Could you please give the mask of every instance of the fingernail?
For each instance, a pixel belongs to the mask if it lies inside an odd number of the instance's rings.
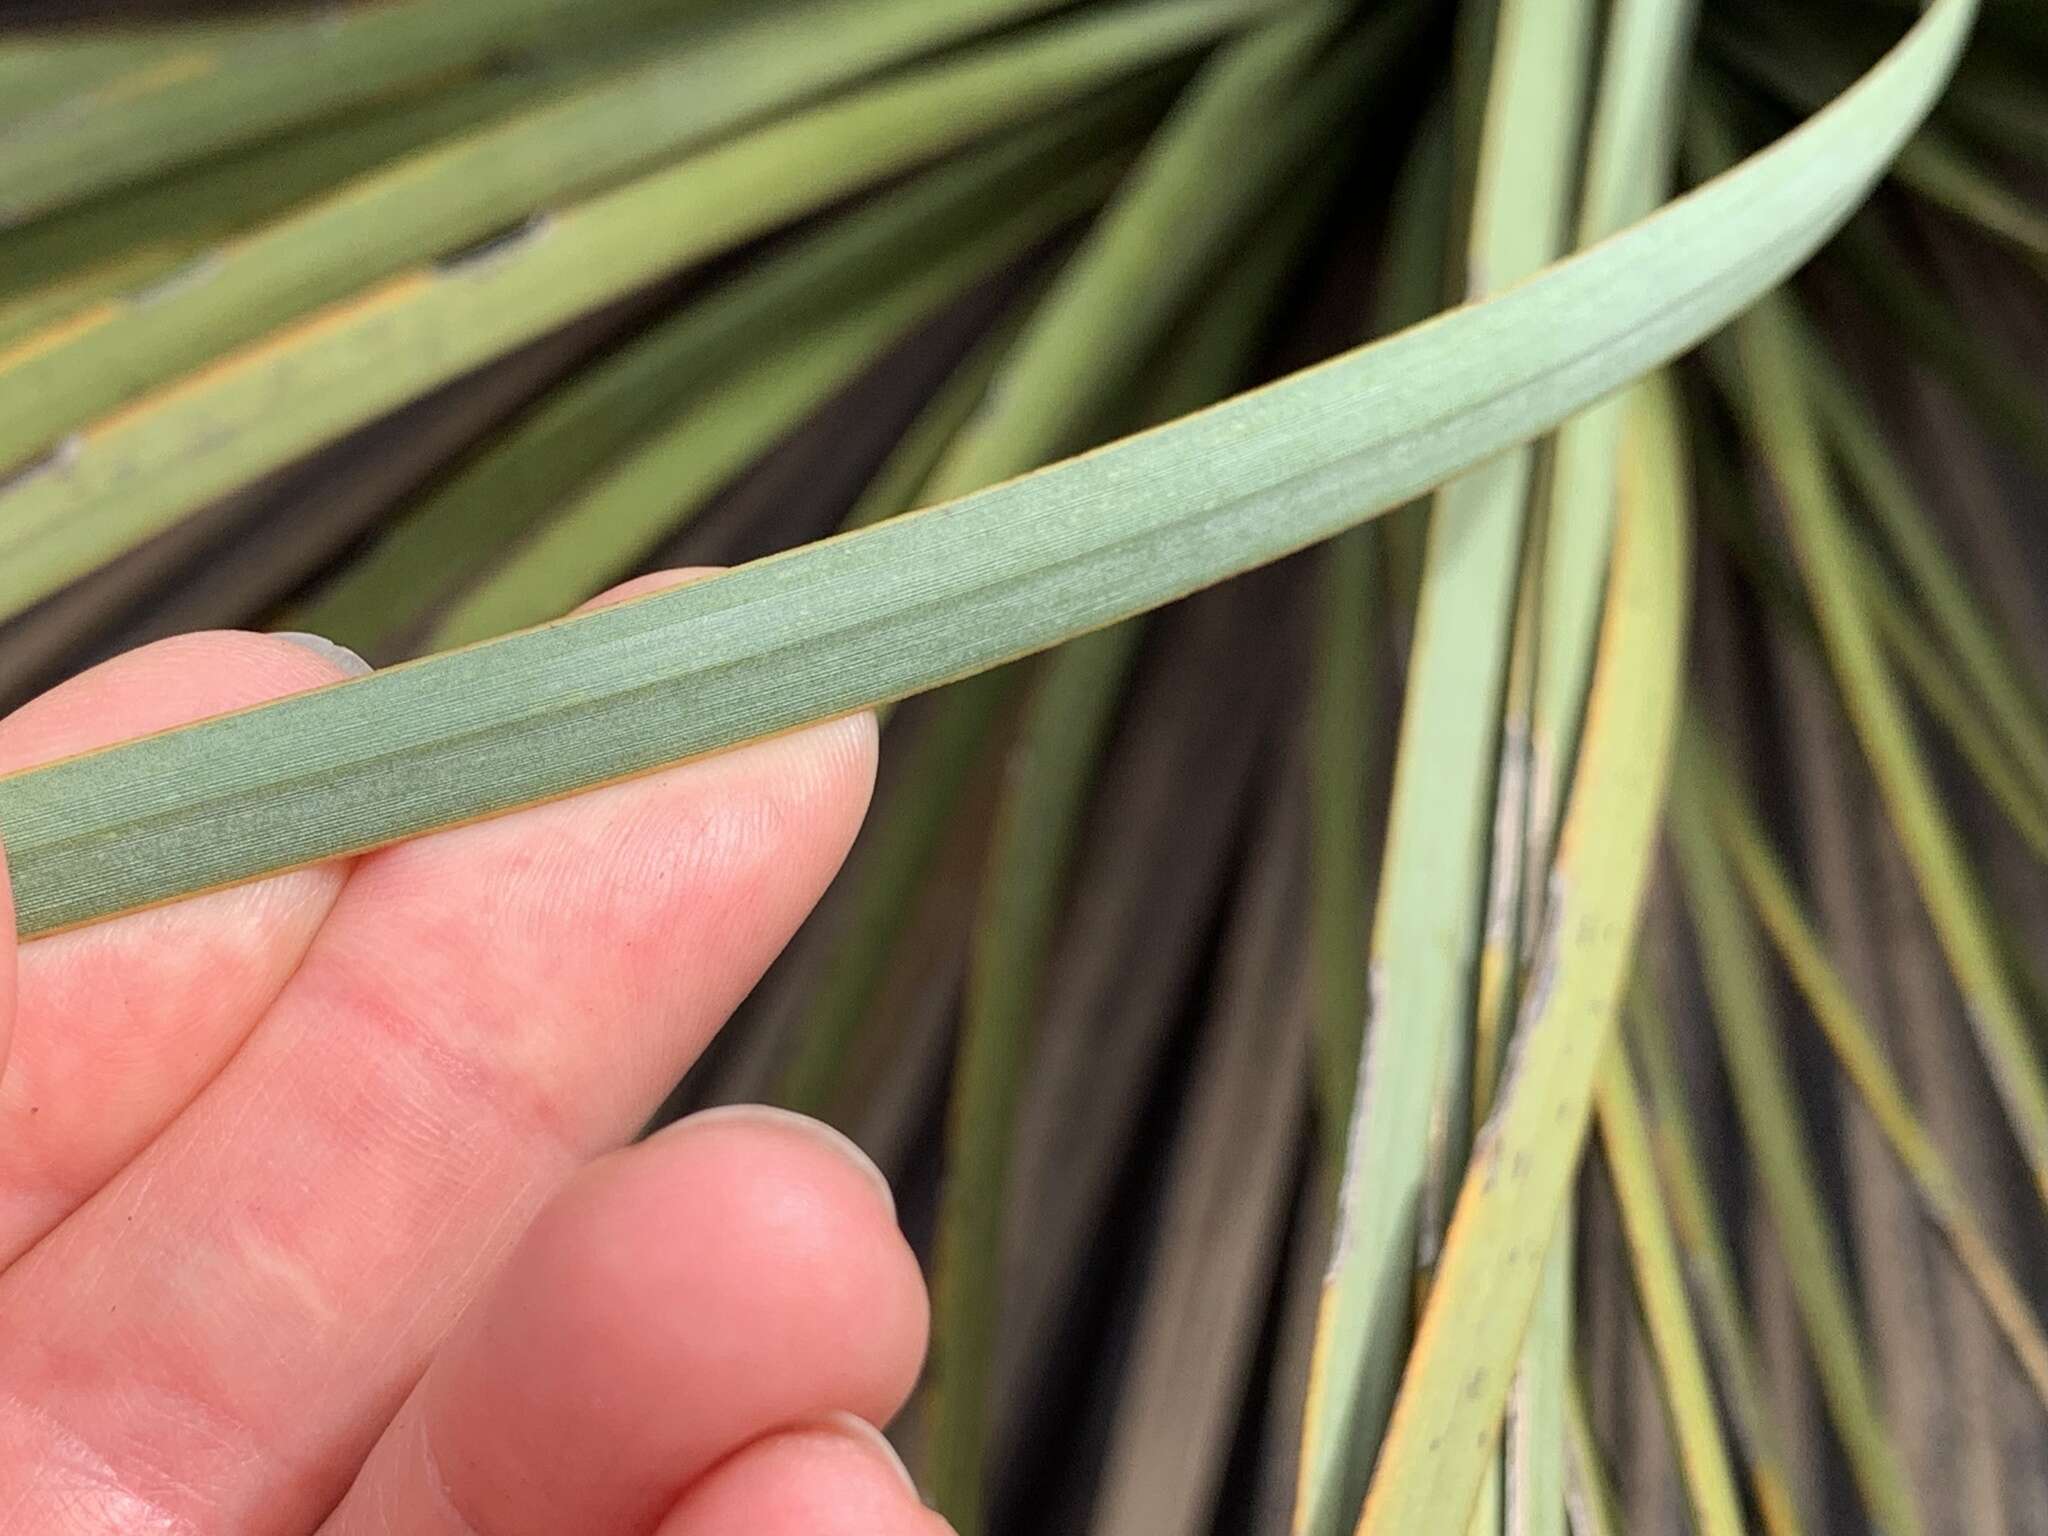
[[[371,665],[355,652],[319,635],[307,632],[275,632],[275,637],[308,651],[335,666],[347,677],[361,677],[373,671]]]
[[[710,1123],[746,1123],[781,1129],[804,1136],[831,1150],[860,1172],[876,1190],[893,1222],[896,1212],[893,1192],[886,1177],[868,1155],[844,1133],[817,1119],[773,1106],[744,1104],[718,1107],[691,1115],[682,1124],[699,1125]]]
[[[830,1414],[820,1421],[820,1426],[859,1442],[893,1469],[908,1492],[922,1504],[922,1494],[908,1468],[894,1446],[882,1432],[870,1423],[849,1412],[839,1411]]]

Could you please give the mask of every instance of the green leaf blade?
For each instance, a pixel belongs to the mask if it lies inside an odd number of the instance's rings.
[[[23,933],[46,931],[486,816],[931,687],[1100,627],[1334,534],[1531,435],[1701,339],[1799,263],[1850,211],[1945,81],[1975,12],[1968,0],[1940,0],[1884,63],[1821,115],[1736,171],[1520,287],[1172,425],[951,504],[752,565],[683,589],[0,781],[0,808]]]

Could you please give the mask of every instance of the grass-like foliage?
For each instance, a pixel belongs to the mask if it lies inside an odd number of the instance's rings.
[[[896,1178],[935,1285],[934,1361],[899,1435],[927,1492],[961,1531],[1148,1536],[2048,1532],[2048,540],[2048,28],[2030,1],[1666,0],[383,0],[314,16],[278,11],[0,36],[0,706],[144,638],[215,623],[315,629],[385,668],[322,692],[0,780],[0,812],[24,935],[61,928],[524,805],[857,708],[886,711],[882,789],[846,872],[671,1109],[766,1096],[845,1125]],[[564,622],[550,619],[639,568],[730,565],[689,587]]]

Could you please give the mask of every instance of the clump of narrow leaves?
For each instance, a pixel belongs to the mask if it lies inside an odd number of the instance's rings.
[[[0,691],[9,705],[112,650],[195,625],[270,624],[325,633],[382,663],[485,644],[245,715],[0,781],[0,814],[24,933],[42,932],[537,800],[837,712],[887,711],[879,802],[840,882],[670,1109],[765,1096],[843,1124],[891,1171],[934,1275],[935,1355],[899,1435],[927,1492],[963,1532],[1563,1533],[2048,1532],[2048,614],[2035,506],[2048,491],[2048,28],[2024,0],[1692,6],[1677,0],[957,0],[386,0],[383,4],[0,39]],[[677,592],[533,629],[634,570],[685,562],[738,568]]]

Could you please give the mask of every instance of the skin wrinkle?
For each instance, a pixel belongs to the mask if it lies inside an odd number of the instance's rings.
[[[0,1536],[204,1536],[201,1528],[121,1486],[111,1467],[86,1442],[42,1409],[10,1393],[0,1393],[0,1449],[4,1451],[10,1419],[33,1424],[40,1432],[35,1441],[44,1453],[30,1465],[36,1476],[17,1485],[14,1498],[0,1509]],[[51,1511],[74,1515],[64,1528],[53,1530],[42,1519]],[[51,1492],[51,1480],[68,1472],[78,1485]],[[68,1451],[76,1460],[68,1464],[63,1459]],[[31,1517],[39,1523],[33,1526],[23,1523]]]
[[[467,1041],[449,1038],[427,1020],[430,1012],[394,994],[388,977],[371,981],[341,964],[329,961],[309,983],[311,1011],[349,1018],[364,1038],[351,1043],[351,1055],[368,1058],[358,1063],[390,1074],[377,1095],[348,1091],[345,1105],[337,1104],[337,1120],[359,1118],[383,1123],[392,1104],[406,1105],[439,1127],[443,1136],[469,1133],[473,1128],[464,1124],[480,1108],[522,1141],[537,1136],[546,1147],[568,1157],[585,1148],[588,1138],[577,1133],[564,1107],[552,1100],[544,1079],[505,1054],[508,1041],[487,1036]],[[460,1006],[433,1009],[431,1015],[465,1017]],[[385,1042],[380,1049],[364,1049],[375,1041]]]
[[[536,1177],[525,1182],[504,1205],[500,1219],[482,1234],[483,1238],[470,1262],[444,1278],[445,1288],[455,1294],[475,1294],[482,1288],[477,1283],[496,1270],[526,1227],[520,1217],[542,1208],[547,1197],[560,1186]],[[394,1286],[394,1292],[411,1295],[417,1300],[412,1312],[403,1315],[406,1327],[395,1331],[402,1335],[416,1330],[436,1298],[424,1287]],[[415,1372],[414,1387],[425,1374],[426,1365]]]
[[[117,1456],[115,1446],[94,1440],[47,1405],[55,1393],[33,1399],[10,1393],[0,1396],[0,1456],[7,1464],[34,1467],[46,1478],[53,1467],[66,1466],[82,1483],[81,1522],[54,1533],[42,1522],[48,1503],[40,1497],[32,1506],[27,1489],[6,1523],[0,1523],[0,1536],[152,1536],[211,1536],[219,1512],[205,1499],[203,1491],[158,1459],[134,1454],[148,1443],[146,1437],[126,1436]],[[110,1404],[128,1405],[137,1395],[135,1382],[111,1381],[106,1391],[85,1399],[101,1412]],[[211,1417],[196,1399],[175,1392],[171,1395],[199,1412],[180,1421],[205,1426]],[[58,1362],[49,1368],[59,1380],[77,1368]],[[171,1507],[172,1496],[191,1506],[188,1514]],[[19,1438],[27,1454],[9,1452],[9,1443]]]
[[[25,1210],[35,1212],[43,1232],[87,1201],[114,1171],[104,1163],[72,1163],[44,1155],[36,1143],[62,1134],[67,1103],[73,1107],[69,1120],[80,1125],[107,1114],[106,1094],[73,1092],[66,1084],[111,1082],[127,1095],[132,1111],[164,1099],[160,1083],[139,1080],[162,1076],[149,1070],[152,1063],[168,1059],[189,1062],[195,1053],[189,1029],[171,1038],[139,1027],[135,1021],[152,1011],[135,1000],[141,978],[131,977],[132,987],[100,1010],[102,1026],[89,1035],[72,1036],[68,1050],[59,1035],[59,1052],[42,1057],[43,1073],[17,1070],[0,1082],[0,1116],[19,1116],[0,1144],[16,1148],[24,1158],[11,1161],[6,1174]],[[181,958],[182,973],[191,978],[186,989],[195,990],[206,976],[233,976],[247,969],[234,951],[250,952],[254,946],[218,944]],[[245,998],[239,1005],[253,1021],[288,984],[288,978],[259,998]],[[134,1042],[109,1067],[99,1041]],[[206,1053],[226,1061],[247,1031]],[[127,1021],[124,1028],[106,1022],[111,1013]],[[35,945],[28,948],[33,967]]]

